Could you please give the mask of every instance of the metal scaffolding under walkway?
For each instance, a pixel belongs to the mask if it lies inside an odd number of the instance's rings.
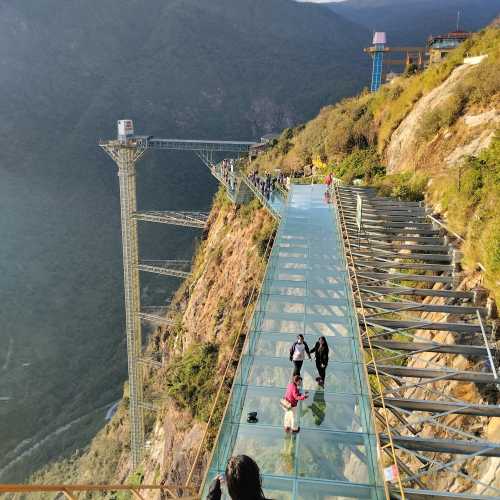
[[[335,187],[334,197],[360,325],[368,373],[378,381],[372,385],[375,417],[378,423],[389,423],[386,431],[379,434],[382,447],[392,440],[402,491],[390,490],[394,498],[424,499],[431,498],[466,499],[500,498],[500,490],[485,472],[500,458],[500,444],[488,440],[488,418],[500,418],[498,363],[498,351],[493,330],[487,322],[494,313],[483,289],[465,290],[459,287],[463,277],[460,264],[461,255],[450,242],[453,235],[449,235],[422,204],[379,197],[373,189],[349,187]],[[461,486],[452,491],[446,486],[453,483]]]
[[[241,453],[249,454],[257,461],[262,473],[267,498],[307,499],[316,498],[386,498],[377,452],[378,448],[374,422],[372,417],[368,379],[364,364],[355,308],[351,298],[348,273],[342,250],[341,232],[328,204],[324,200],[324,185],[293,186],[283,213],[254,315],[237,371],[228,405],[212,457],[205,485],[218,473],[223,472],[229,456]],[[313,345],[320,335],[325,336],[330,346],[330,359],[324,388],[316,382],[316,369],[313,362],[306,360],[302,370],[304,389],[310,391],[309,399],[299,403],[300,432],[296,435],[286,434],[283,429],[283,413],[279,404],[292,374],[293,365],[288,358],[288,349],[299,333],[305,335],[306,342]],[[258,423],[247,423],[248,412],[257,412]]]

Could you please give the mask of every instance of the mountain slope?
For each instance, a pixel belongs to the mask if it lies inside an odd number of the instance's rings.
[[[412,2],[396,0],[347,0],[343,2],[327,4],[330,9],[364,26],[372,31],[387,31],[389,45],[424,46],[426,40],[429,35],[445,33],[456,29],[457,13],[460,10],[460,28],[464,30],[476,31],[487,24],[500,13],[500,3],[495,0],[441,0],[437,2],[433,0],[417,0]],[[366,40],[368,45],[371,40]]]
[[[249,169],[273,170],[278,167],[283,172],[301,175],[312,169],[321,175],[329,171],[349,182],[355,179],[377,185],[387,194],[404,198],[422,198],[425,190],[429,203],[436,194],[453,202],[468,202],[465,213],[473,222],[466,239],[483,244],[486,240],[492,258],[486,263],[490,280],[493,271],[500,275],[500,236],[498,204],[500,193],[499,157],[500,137],[492,138],[474,158],[465,158],[462,198],[457,197],[452,185],[457,165],[445,165],[441,156],[495,129],[498,122],[500,29],[491,27],[476,36],[449,56],[447,61],[412,77],[398,79],[393,85],[385,85],[376,93],[364,93],[323,109],[317,117],[304,125],[285,130],[275,144],[250,164]],[[135,471],[131,470],[128,440],[127,392],[111,422],[102,430],[83,453],[45,468],[34,476],[34,482],[83,482],[92,480],[150,484],[158,482],[184,484],[202,438],[210,407],[207,402],[221,380],[235,334],[245,322],[244,308],[251,300],[250,287],[257,284],[265,259],[259,259],[273,234],[273,223],[256,200],[240,207],[232,206],[221,190],[214,203],[205,235],[197,253],[193,274],[180,288],[175,299],[175,326],[159,328],[151,340],[147,351],[163,362],[160,368],[147,370],[147,399],[159,401],[156,414],[147,413],[148,447],[143,464]],[[485,464],[490,468],[485,474],[480,461],[463,470],[488,484],[497,485],[498,464],[493,460]],[[441,121],[443,116],[448,117],[449,98],[458,93],[457,82],[462,84],[462,107],[447,124]],[[461,430],[490,436],[495,430],[495,419],[487,420],[479,431],[465,419],[459,423]],[[488,58],[475,67],[462,64],[464,53],[488,53]],[[201,458],[194,470],[193,484],[199,485],[209,453],[202,447]],[[453,474],[438,478],[449,492],[464,486],[454,484],[457,477]],[[467,290],[480,282],[477,273],[468,271],[462,284]],[[427,106],[426,113],[440,112],[430,121],[431,131],[426,130],[426,122],[417,110]],[[408,127],[413,136],[424,134],[417,143],[400,140]],[[384,164],[399,172],[385,175]],[[463,358],[463,368],[474,361]],[[471,385],[470,395],[479,397]],[[207,369],[207,348],[211,354]]]
[[[0,408],[0,480],[21,480],[25,474],[62,452],[69,452],[84,444],[104,422],[104,408],[120,397],[126,370],[123,336],[120,230],[116,171],[114,165],[96,146],[97,138],[115,136],[115,120],[126,116],[135,119],[137,132],[172,137],[250,139],[309,118],[323,105],[360,89],[359,73],[367,72],[368,62],[360,51],[368,32],[320,6],[297,4],[288,0],[149,0],[146,7],[138,0],[85,1],[71,0],[6,0],[0,4],[0,143],[2,150],[0,197],[2,245],[0,249],[0,295],[2,299],[0,347],[0,395],[13,398]],[[139,168],[139,204],[144,209],[207,209],[216,184],[193,155],[149,154]],[[191,258],[195,232],[145,227],[141,256],[153,258]],[[158,304],[175,291],[176,281],[147,279],[143,300]],[[43,441],[46,436],[83,416],[86,420],[55,439]],[[12,461],[27,450],[34,450],[20,461]]]
[[[323,108],[317,117],[303,126],[283,133],[274,147],[258,158],[252,167],[264,170],[275,167],[302,175],[312,167],[321,172],[331,171],[349,183],[355,180],[378,185],[384,194],[411,199],[426,199],[446,218],[451,228],[465,239],[463,249],[469,269],[475,269],[479,262],[485,270],[485,282],[496,298],[500,298],[500,215],[497,201],[500,196],[499,148],[500,98],[500,25],[496,23],[472,37],[452,52],[445,61],[411,77],[400,77],[375,93],[365,93],[334,106]],[[476,65],[464,64],[465,55],[486,56]]]

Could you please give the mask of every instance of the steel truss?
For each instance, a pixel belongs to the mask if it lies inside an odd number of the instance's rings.
[[[119,178],[124,277],[126,328],[128,367],[130,402],[129,407],[131,435],[131,448],[132,462],[134,469],[141,462],[144,442],[144,420],[143,413],[139,405],[143,398],[143,382],[141,370],[138,361],[141,355],[142,344],[141,321],[139,314],[140,308],[139,255],[137,223],[133,216],[137,211],[135,165],[138,160],[143,156],[145,149],[141,147],[117,146],[110,144],[104,144],[103,148],[118,166],[118,174]]]
[[[205,226],[208,219],[208,213],[204,212],[188,212],[184,211],[180,212],[172,211],[147,211],[145,212],[137,212],[134,214],[134,218],[139,221],[152,222],[187,227],[191,227],[203,229]]]
[[[190,261],[184,260],[147,260],[141,262],[138,266],[139,271],[180,278],[186,278],[190,276],[190,271],[188,270],[190,266]]]
[[[187,278],[190,274],[189,270],[190,262],[173,260],[139,262],[138,221],[151,222],[204,229],[208,216],[205,212],[187,212],[161,211],[138,212],[136,194],[136,162],[150,149],[193,151],[203,159],[212,159],[215,152],[247,153],[257,143],[242,141],[219,141],[160,139],[138,135],[125,141],[99,141],[99,145],[118,166],[122,236],[125,299],[126,329],[130,402],[129,412],[130,418],[132,467],[137,468],[142,460],[145,440],[143,411],[147,404],[144,400],[142,369],[144,364],[154,365],[155,360],[142,356],[142,341],[141,322],[146,321],[153,324],[170,324],[171,320],[157,310],[141,308],[139,271],[147,272],[180,278]],[[221,181],[215,171],[211,172]],[[132,492],[137,496],[139,492]]]
[[[393,498],[490,498],[500,498],[500,490],[475,476],[471,464],[500,458],[500,444],[487,441],[483,433],[484,419],[500,416],[499,397],[498,351],[492,344],[491,328],[487,323],[487,310],[479,301],[480,295],[474,292],[455,289],[460,279],[460,256],[449,243],[448,235],[433,224],[428,210],[419,204],[378,197],[373,190],[335,186],[334,197],[341,223],[351,281],[367,356],[367,369],[373,378],[372,389],[375,416],[381,425],[380,443],[383,451],[395,448],[399,479],[404,486],[403,492],[394,486]],[[467,489],[468,494],[434,490],[437,484],[445,484],[442,474],[460,478],[462,490]],[[361,231],[356,225],[356,201],[359,194],[363,203]],[[468,390],[474,398],[460,396]]]
[[[176,322],[167,316],[170,310],[169,306],[147,306],[142,308],[141,313],[140,311],[139,315],[142,321],[148,322],[152,324],[159,325],[163,324],[166,325],[172,325]]]

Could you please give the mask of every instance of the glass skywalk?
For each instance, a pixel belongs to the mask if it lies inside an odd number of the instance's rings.
[[[276,500],[291,500],[384,499],[385,495],[377,461],[377,449],[368,396],[369,392],[362,363],[362,354],[357,336],[356,314],[348,290],[348,278],[341,249],[340,234],[330,207],[324,200],[324,185],[300,186],[294,185],[282,213],[282,219],[236,377],[230,402],[216,445],[207,480],[206,487],[216,474],[223,472],[230,455],[247,454],[256,460],[262,472],[266,497]],[[300,332],[311,348],[321,334],[326,337],[330,347],[330,359],[324,388],[317,385],[315,361],[306,360],[302,369],[303,389],[310,391],[309,399],[299,403],[300,432],[295,435],[285,434],[283,427],[283,411],[278,404],[292,375],[292,365],[288,358],[289,347]],[[247,412],[257,412],[258,423],[246,423]]]

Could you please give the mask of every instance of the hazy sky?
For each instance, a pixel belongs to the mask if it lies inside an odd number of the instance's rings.
[[[302,2],[320,3],[324,3],[341,2],[345,0],[297,0],[295,1]]]

